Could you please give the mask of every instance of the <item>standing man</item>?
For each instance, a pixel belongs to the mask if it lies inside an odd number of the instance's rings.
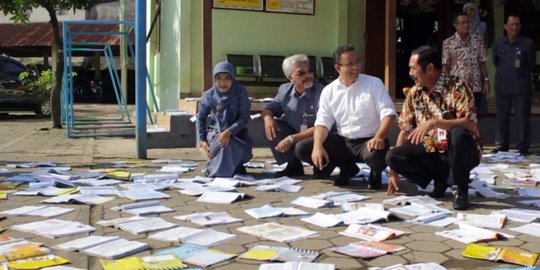
[[[426,46],[422,46],[412,52],[409,64],[409,74],[415,82],[415,86],[411,89],[404,102],[402,111],[398,120],[398,124],[401,130],[396,143],[396,147],[389,151],[386,157],[386,161],[392,170],[389,180],[388,194],[394,194],[398,189],[398,174],[405,176],[421,187],[426,188],[430,181],[434,179],[435,190],[430,196],[437,198],[443,197],[448,186],[455,184],[459,188],[453,204],[455,210],[462,210],[468,208],[468,188],[470,171],[480,163],[480,152],[474,137],[477,133],[476,113],[473,96],[466,83],[459,77],[451,76],[441,72],[441,55],[436,49]]]
[[[509,124],[511,111],[513,105],[516,121],[518,142],[517,147],[519,151],[522,155],[527,155],[530,142],[530,124],[531,102],[532,80],[532,71],[535,66],[535,48],[532,40],[519,35],[521,27],[520,17],[516,15],[509,15],[506,19],[504,26],[507,36],[496,40],[492,46],[493,52],[493,62],[496,68],[495,85],[497,113],[497,132],[496,143],[497,147],[494,151],[508,151],[509,147]]]
[[[364,161],[372,168],[369,178],[368,189],[379,189],[381,185],[381,173],[386,168],[385,157],[389,147],[389,143],[386,137],[396,117],[395,107],[384,85],[380,79],[360,73],[360,62],[354,47],[350,45],[342,45],[335,50],[333,58],[336,70],[339,74],[338,78],[325,87],[321,96],[315,124],[314,139],[302,141],[297,147],[296,151],[298,156],[303,160],[311,163],[319,169],[336,166],[340,167],[340,174],[333,184],[337,186],[347,185],[350,178],[360,172],[355,162]],[[335,123],[337,130],[337,134],[329,131]]]
[[[486,67],[487,55],[483,37],[475,33],[470,33],[470,19],[467,13],[461,12],[454,15],[453,22],[456,32],[450,37],[443,41],[443,49],[442,61],[444,73],[459,77],[464,80],[468,87],[474,94],[474,98],[477,112],[484,112],[487,110],[486,95],[488,95],[490,90],[490,85]]]
[[[283,61],[282,68],[285,75],[290,82],[281,85],[278,90],[278,93],[272,102],[268,104],[262,112],[264,119],[265,134],[274,156],[278,164],[282,164],[287,162],[287,167],[282,171],[276,173],[275,177],[287,176],[291,177],[304,175],[302,162],[295,156],[294,149],[296,143],[305,139],[313,136],[314,130],[313,126],[318,108],[320,96],[324,87],[320,82],[314,82],[313,72],[310,68],[308,56],[301,54],[297,54],[288,57]],[[319,172],[316,171],[316,177],[322,177]]]

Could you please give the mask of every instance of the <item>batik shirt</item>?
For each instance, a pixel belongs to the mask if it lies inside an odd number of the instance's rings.
[[[475,33],[471,34],[463,41],[457,33],[443,41],[443,48],[442,63],[450,65],[450,75],[461,77],[468,85],[473,92],[482,92],[482,76],[479,64],[487,61],[487,54],[484,42],[483,37]]]
[[[432,91],[424,87],[413,87],[408,94],[404,103],[402,111],[398,120],[398,124],[401,130],[409,132],[425,122],[432,119],[444,119],[449,120],[463,118],[476,122],[477,118],[473,94],[462,80],[457,77],[444,74],[441,73]],[[427,152],[434,152],[438,151],[442,153],[446,150],[446,142],[438,139],[437,133],[437,129],[431,129],[424,138],[423,144]]]

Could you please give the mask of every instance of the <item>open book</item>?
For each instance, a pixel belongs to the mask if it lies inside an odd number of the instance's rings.
[[[147,200],[165,199],[170,198],[170,196],[164,193],[153,190],[143,189],[131,189],[127,190],[119,191],[119,195],[134,201]]]
[[[9,262],[7,264],[8,269],[41,269],[45,267],[64,264],[69,263],[69,260],[55,255],[47,255],[43,256],[30,258]]]
[[[186,227],[179,227],[170,229],[158,232],[147,237],[154,240],[170,242],[181,242],[187,244],[191,244],[205,247],[218,245],[236,237],[236,234],[230,234],[221,232],[211,229],[198,229]]]
[[[12,229],[24,232],[27,232],[43,236],[49,238],[56,238],[89,232],[96,230],[94,227],[77,222],[71,221],[67,221],[55,219],[47,219],[49,220],[28,223],[15,225],[11,227]]]
[[[245,195],[244,193],[230,192],[205,192],[195,201],[202,202],[210,203],[225,204],[230,204],[237,200],[239,200],[243,199]]]
[[[226,224],[237,222],[241,222],[243,219],[233,217],[226,212],[205,212],[201,213],[197,213],[173,217],[179,220],[187,221],[198,224],[202,226],[208,226]]]
[[[331,207],[334,205],[332,201],[321,199],[310,197],[302,196],[293,200],[291,203],[297,205],[309,208],[314,208],[314,209],[326,207]]]
[[[102,258],[111,259],[115,259],[124,257],[150,248],[150,245],[146,243],[135,241],[131,241],[120,238],[112,241],[107,242],[103,244],[95,246],[80,250],[80,252],[86,254]]]
[[[114,199],[113,197],[104,197],[97,195],[85,195],[75,194],[72,194],[68,195],[62,195],[54,197],[44,200],[40,201],[43,203],[77,203],[91,205],[97,205],[108,202]]]
[[[506,218],[512,221],[523,222],[534,222],[540,220],[540,211],[538,210],[534,210],[518,208],[513,208],[509,209],[504,209],[500,210],[492,211],[492,214],[501,214],[506,215]]]
[[[336,204],[348,203],[353,202],[357,202],[367,200],[371,198],[372,197],[362,195],[348,191],[339,192],[333,191],[332,191],[324,193],[313,196],[310,196],[313,198],[326,200],[334,202]]]
[[[275,207],[271,205],[265,205],[258,208],[254,208],[246,209],[245,212],[254,218],[258,219],[282,216],[288,216],[307,215],[308,213],[302,210],[291,207]]]
[[[534,266],[537,260],[539,255],[534,253],[529,252],[515,248],[509,248],[505,247],[501,248],[484,246],[472,243],[471,243],[463,250],[462,255],[469,258],[473,258],[480,259],[496,261],[503,261],[509,263],[527,266]]]
[[[502,214],[493,214],[489,215],[473,214],[461,213],[461,212],[457,214],[456,223],[460,224],[464,224],[463,223],[479,227],[494,228],[502,228],[504,224],[506,219],[506,215]]]
[[[32,216],[49,217],[53,217],[61,215],[75,211],[75,209],[71,208],[64,208],[52,206],[24,206],[13,209],[1,212],[0,211],[0,215],[9,215]]]
[[[65,194],[69,194],[77,192],[77,188],[58,188],[53,186],[49,186],[44,188],[39,187],[35,188],[28,188],[28,189],[15,192],[13,195],[34,196],[40,195],[43,196],[56,196]]]
[[[172,208],[161,205],[159,201],[147,201],[145,202],[126,204],[116,207],[112,207],[111,209],[116,211],[120,211],[131,214],[138,215],[146,215],[163,213],[175,211]]]
[[[77,251],[89,248],[100,245],[119,239],[119,236],[97,236],[94,235],[86,237],[80,238],[60,244],[53,248],[68,251]]]
[[[284,263],[280,263],[262,264],[260,265],[259,270],[334,270],[335,268],[334,264],[315,263],[303,262],[288,262]]]
[[[508,228],[511,230],[525,234],[535,236],[540,238],[540,223],[529,223],[518,227]]]
[[[350,224],[346,230],[340,233],[340,234],[351,237],[358,238],[371,241],[383,241],[388,239],[395,238],[408,234],[408,232],[398,230],[377,225],[371,224],[364,225],[354,224]]]
[[[283,225],[277,223],[272,222],[250,226],[245,226],[236,229],[245,233],[256,236],[261,238],[279,242],[290,242],[318,236],[320,233],[299,227]]]
[[[152,232],[170,228],[178,226],[173,223],[164,220],[164,219],[157,217],[152,217],[154,218],[143,219],[135,221],[128,222],[124,222],[116,225],[117,228],[134,234],[138,234]]]
[[[313,250],[306,250],[294,248],[272,246],[262,245],[256,245],[246,252],[239,256],[239,258],[244,259],[256,260],[261,261],[277,261],[286,262],[290,261],[303,262],[312,262],[321,254],[317,251]]]
[[[360,242],[354,242],[347,245],[332,248],[332,251],[354,257],[364,258],[372,258],[387,254],[388,253],[392,253],[406,249],[404,248],[406,247],[397,245],[389,244],[381,242],[373,241],[364,241]]]
[[[122,259],[114,260],[99,260],[104,270],[132,269],[158,270],[177,269],[185,268],[188,266],[182,262],[179,258],[172,254],[170,255],[154,255],[146,256],[141,258],[137,257],[130,257]]]
[[[436,232],[434,234],[445,237],[464,243],[469,244],[467,243],[481,242],[494,241],[500,238],[515,238],[515,236],[508,234],[497,232],[490,230],[462,223],[458,224],[459,229]]]
[[[267,185],[260,185],[254,189],[257,191],[261,191],[278,192],[287,192],[294,193],[299,192],[304,188],[301,186],[293,185],[285,183],[279,183],[281,184]]]
[[[440,227],[445,227],[451,224],[455,224],[455,218],[451,217],[449,213],[439,212],[435,212],[437,213],[433,213],[419,216],[415,218],[410,220],[406,220],[406,222],[431,226]]]
[[[390,212],[383,209],[379,209],[370,207],[363,207],[356,210],[334,215],[333,216],[342,220],[345,225],[356,224],[365,224],[372,223],[380,221],[388,221],[391,219],[404,219],[396,214]]]

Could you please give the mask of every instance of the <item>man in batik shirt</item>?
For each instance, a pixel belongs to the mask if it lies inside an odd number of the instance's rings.
[[[469,88],[474,94],[474,98],[477,111],[482,112],[486,112],[487,108],[487,104],[484,97],[489,94],[490,88],[489,79],[487,75],[486,60],[487,62],[487,54],[483,38],[482,36],[476,33],[470,33],[469,26],[471,22],[469,17],[465,12],[460,12],[454,16],[453,22],[456,32],[450,37],[443,41],[443,52],[442,61],[444,73],[459,77],[464,80]]]
[[[398,189],[398,174],[405,176],[421,187],[425,189],[433,178],[435,189],[431,196],[437,198],[443,197],[448,186],[457,185],[458,191],[453,203],[454,209],[461,210],[468,208],[468,187],[470,170],[479,164],[480,154],[475,137],[477,133],[477,119],[473,96],[467,85],[458,77],[448,75],[441,72],[441,55],[436,49],[426,46],[422,46],[412,52],[409,64],[410,70],[409,75],[415,80],[415,85],[408,94],[398,121],[400,131],[395,147],[389,151],[385,160],[392,170],[389,181],[388,194],[394,194]]]

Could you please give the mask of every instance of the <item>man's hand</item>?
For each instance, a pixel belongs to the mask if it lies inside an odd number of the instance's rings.
[[[264,118],[265,135],[268,140],[273,140],[276,136],[277,132],[279,129],[279,128],[276,121],[275,120],[271,115],[266,115]]]
[[[326,166],[329,161],[329,157],[327,151],[322,146],[318,147],[316,145],[313,149],[311,158],[315,167],[319,168],[321,171],[324,166]]]
[[[224,148],[229,144],[231,136],[231,132],[228,130],[224,130],[226,131],[221,132],[218,137],[217,141],[219,146],[223,148]]]
[[[281,140],[275,148],[278,152],[283,153],[291,149],[292,145],[292,143],[287,139],[289,138],[283,138],[285,139]]]
[[[486,96],[489,95],[490,91],[490,83],[489,81],[485,81],[483,87],[483,92]]]
[[[435,125],[436,120],[432,119],[427,121],[420,125],[415,129],[411,131],[407,138],[411,143],[415,144],[419,144],[423,142],[423,139],[426,134],[435,127]]]
[[[383,150],[385,147],[385,143],[384,139],[373,137],[373,138],[367,141],[367,143],[368,151],[381,150]]]
[[[388,186],[387,195],[392,195],[396,193],[399,189],[399,184],[398,179],[399,181],[399,177],[398,173],[393,170],[391,170],[389,175]]]
[[[200,140],[199,145],[204,153],[205,153],[208,158],[209,159],[213,158],[212,157],[210,150],[210,147],[208,142],[206,141],[201,141]]]

